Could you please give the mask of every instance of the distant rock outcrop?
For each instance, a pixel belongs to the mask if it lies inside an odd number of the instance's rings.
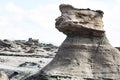
[[[50,52],[55,51],[56,48],[56,51],[58,47],[55,46],[51,44],[39,43],[39,39],[35,39],[29,38],[28,41],[22,40],[17,40],[11,41],[6,39],[4,40],[0,40],[0,52],[6,51],[13,52],[17,52],[32,53],[36,53],[40,51],[41,51],[41,49],[45,50],[46,51],[52,51]]]
[[[26,79],[27,80],[120,80],[120,52],[115,48],[110,45],[109,42],[106,37],[105,32],[103,28],[103,21],[102,23],[103,12],[99,10],[82,9],[78,9],[71,6],[72,5],[67,5],[61,4],[63,5],[60,5],[61,16],[56,19],[56,28],[61,32],[62,32],[67,35],[67,37],[60,47],[54,59],[46,66],[39,72],[32,76]]]
[[[120,52],[120,47],[114,47],[117,48]]]

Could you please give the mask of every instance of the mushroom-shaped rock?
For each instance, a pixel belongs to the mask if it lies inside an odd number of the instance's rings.
[[[120,80],[120,53],[116,48],[112,47],[106,37],[105,32],[103,28],[103,21],[102,23],[103,12],[99,10],[82,9],[78,9],[71,6],[72,5],[67,5],[64,4],[60,5],[61,16],[56,19],[56,28],[61,32],[62,32],[67,35],[67,37],[59,48],[59,49],[54,59],[39,72],[32,76],[26,79],[27,80]]]

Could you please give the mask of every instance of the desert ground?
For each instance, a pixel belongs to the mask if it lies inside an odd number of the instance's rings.
[[[28,41],[22,40],[11,41],[9,40],[1,40],[0,43],[0,70],[5,72],[8,76],[10,80],[22,80],[28,76],[29,76],[35,73],[45,66],[47,64],[53,59],[57,51],[58,47],[55,46],[51,44],[39,43],[39,41],[38,40],[30,39]]]

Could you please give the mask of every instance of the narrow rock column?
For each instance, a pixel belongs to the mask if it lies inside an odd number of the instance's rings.
[[[103,23],[102,19],[103,15],[103,12],[99,10],[82,9],[78,9],[71,6],[72,5],[67,5],[61,4],[63,5],[60,5],[61,16],[56,19],[56,27],[59,31],[64,33],[67,37],[59,48],[59,49],[54,59],[38,73],[33,76],[29,78],[29,80],[33,78],[36,80],[110,80],[119,79],[120,77],[120,52],[109,44],[109,42],[106,37],[105,32],[103,28]]]

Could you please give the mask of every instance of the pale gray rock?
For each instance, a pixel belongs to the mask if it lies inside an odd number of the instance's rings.
[[[56,19],[56,28],[61,32],[62,32],[67,35],[67,37],[59,48],[59,49],[54,59],[40,71],[34,75],[27,78],[26,80],[120,80],[120,53],[116,48],[112,47],[106,37],[105,30],[104,32],[102,19],[103,15],[103,12],[99,10],[81,9],[77,9],[69,5],[61,4],[63,5],[60,5],[61,16]]]
[[[27,42],[25,44],[29,46],[36,45],[40,44],[39,43],[39,41],[40,40],[36,39],[29,38]]]
[[[9,80],[7,75],[2,71],[0,71],[0,80]]]
[[[114,47],[117,48],[120,52],[120,47]]]
[[[95,10],[85,9],[79,9],[75,8],[70,5],[66,5],[62,4],[64,5],[60,5],[60,10],[62,14],[61,15],[61,16],[56,19],[56,28],[60,31],[68,35],[69,33],[73,32],[78,33],[83,35],[86,34],[92,34],[97,36],[101,36],[100,32],[101,33],[104,32],[103,25],[102,16],[103,18],[103,12],[99,10],[93,11]]]

